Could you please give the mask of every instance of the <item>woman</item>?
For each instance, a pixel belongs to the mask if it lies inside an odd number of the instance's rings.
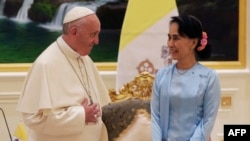
[[[153,89],[153,94],[151,100],[152,133],[152,141],[208,141],[216,118],[220,100],[220,85],[218,76],[216,72],[204,66],[198,62],[198,58],[208,58],[211,53],[211,46],[207,44],[207,34],[203,31],[201,23],[195,16],[175,16],[170,22],[169,31],[167,44],[168,44],[172,58],[177,61],[177,62],[167,67],[161,69],[156,73]]]

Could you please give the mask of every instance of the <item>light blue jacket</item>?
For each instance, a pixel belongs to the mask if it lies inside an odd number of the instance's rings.
[[[152,140],[155,141],[206,141],[208,140],[214,125],[218,110],[221,96],[220,88],[220,84],[218,76],[216,72],[196,62],[196,65],[182,75],[177,73],[176,68],[176,64],[171,65],[167,67],[160,69],[157,73],[155,77],[155,81],[153,87],[153,92],[151,100],[152,133]]]

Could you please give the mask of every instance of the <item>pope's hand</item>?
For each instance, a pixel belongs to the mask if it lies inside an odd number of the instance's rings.
[[[97,122],[99,117],[101,116],[101,112],[99,107],[97,103],[94,103],[91,105],[88,104],[88,100],[89,99],[85,98],[82,103],[82,105],[85,110],[85,123],[93,122],[95,123]]]

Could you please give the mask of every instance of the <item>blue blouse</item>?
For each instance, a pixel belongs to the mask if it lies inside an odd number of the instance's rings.
[[[220,84],[218,76],[216,72],[198,63],[196,63],[192,68],[182,74],[178,73],[176,68],[176,64],[174,64],[159,70],[156,75],[153,87],[153,92],[151,100],[151,107],[152,129],[152,140],[155,141],[207,141],[211,133],[217,114],[219,106],[221,94],[220,89]]]

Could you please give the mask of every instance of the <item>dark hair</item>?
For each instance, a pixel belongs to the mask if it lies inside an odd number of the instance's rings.
[[[198,42],[195,48],[196,56],[197,59],[201,58],[202,59],[206,59],[210,57],[211,55],[211,45],[208,43],[203,50],[199,51],[196,49],[201,45],[200,43],[202,36],[202,34],[203,30],[202,25],[199,19],[191,15],[185,15],[183,16],[174,16],[170,22],[170,24],[173,23],[177,23],[179,26],[178,33],[182,36],[186,36],[192,39],[197,38],[199,42]]]

